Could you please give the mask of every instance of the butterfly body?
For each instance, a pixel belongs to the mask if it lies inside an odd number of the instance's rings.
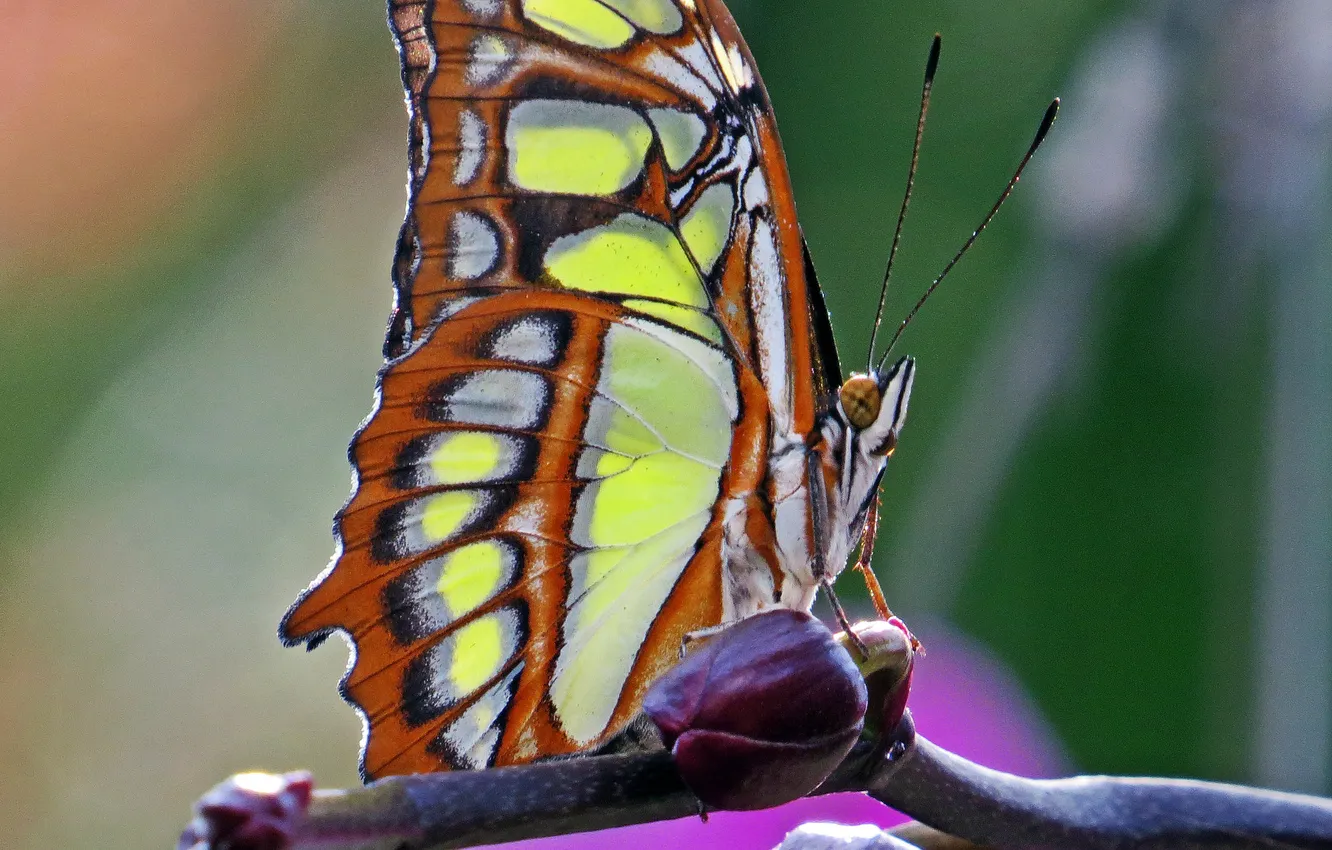
[[[280,632],[288,643],[313,642],[336,630],[351,637],[354,659],[341,688],[366,721],[365,776],[518,763],[602,747],[633,720],[653,679],[677,660],[684,638],[777,606],[807,611],[817,591],[840,573],[859,538],[905,415],[914,369],[910,360],[864,377],[849,409],[823,302],[800,230],[770,103],[735,23],[718,0],[395,0],[389,4],[411,115],[409,205],[394,266],[395,298],[375,408],[352,442],[355,492],[336,520],[336,559],[286,614]]]

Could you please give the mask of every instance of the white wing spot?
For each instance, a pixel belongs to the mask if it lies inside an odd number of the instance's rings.
[[[472,87],[483,87],[493,85],[503,80],[508,74],[515,60],[515,55],[509,44],[497,34],[487,32],[477,36],[471,41],[470,53],[464,77],[467,84]]]
[[[723,87],[708,61],[706,51],[698,44],[692,42],[674,52],[682,58],[665,53],[652,53],[647,56],[644,63],[647,70],[655,77],[666,82],[697,102],[709,113],[715,106],[718,93]]]
[[[535,365],[548,365],[558,358],[559,332],[551,321],[533,316],[527,316],[500,331],[494,338],[489,353],[493,358]]]
[[[760,169],[754,168],[750,172],[744,183],[743,192],[743,197],[746,210],[753,211],[765,206],[769,202],[770,198],[765,179]]]
[[[491,18],[498,14],[501,8],[501,0],[462,0],[462,5],[466,11],[479,17],[486,18]]]
[[[485,215],[472,211],[459,211],[451,219],[448,239],[447,272],[450,277],[465,280],[474,280],[487,274],[495,268],[499,259],[499,235],[493,223]]]
[[[729,46],[726,56],[732,73],[728,75],[738,91],[742,91],[753,86],[754,82],[754,74],[752,69],[737,46],[733,44]]]
[[[455,164],[454,181],[457,186],[464,186],[472,182],[478,175],[485,156],[487,139],[487,127],[484,121],[471,110],[462,110],[459,114],[459,134],[457,158]]]
[[[467,375],[432,406],[431,418],[444,421],[527,430],[537,428],[543,422],[551,391],[548,381],[540,375],[526,371],[493,369],[476,371]]]

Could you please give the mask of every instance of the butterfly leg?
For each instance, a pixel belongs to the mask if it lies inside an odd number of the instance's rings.
[[[822,551],[818,546],[814,547],[812,570],[819,583],[825,591],[840,626],[863,660],[869,657],[868,650],[852,629],[849,619],[832,586],[832,579],[827,570]],[[812,452],[807,455],[807,479],[809,483],[813,513],[814,540],[827,540],[827,498],[824,486],[824,479],[819,468],[817,456]]]
[[[867,514],[860,541],[860,552],[854,567],[862,575],[876,612],[881,619],[886,620],[894,616],[888,605],[880,584],[872,569],[872,555],[876,537],[879,512],[879,502],[877,494]]]
[[[861,539],[861,550],[854,567],[862,575],[876,612],[881,619],[887,620],[895,616],[889,607],[879,582],[872,569],[872,560],[873,548],[876,537],[879,509],[877,495],[867,516]],[[923,655],[925,646],[908,630],[913,650]]]
[[[860,656],[862,661],[869,658],[869,653],[867,648],[853,630],[849,619],[833,588],[831,578],[824,578],[822,584],[839,625]]]

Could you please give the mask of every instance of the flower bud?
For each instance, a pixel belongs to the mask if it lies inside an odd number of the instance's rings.
[[[736,623],[708,639],[655,682],[644,699],[644,712],[656,723],[684,781],[707,808],[736,810],[766,808],[802,797],[822,783],[855,743],[862,729],[867,702],[866,684],[851,657],[821,622],[807,613],[775,608]]]
[[[852,646],[852,640],[842,631],[836,635],[836,640],[848,649],[866,683],[868,695],[867,725],[872,735],[878,736],[889,732],[900,722],[906,707],[914,665],[915,650],[920,645],[902,620],[896,617],[885,620],[866,621],[854,624],[851,628],[860,646]],[[861,647],[868,654],[862,656]]]
[[[229,778],[204,794],[195,805],[195,816],[178,841],[178,850],[224,846],[236,850],[282,850],[291,846],[294,836],[303,823],[312,797],[313,779],[309,772],[299,771],[285,774],[243,773]]]

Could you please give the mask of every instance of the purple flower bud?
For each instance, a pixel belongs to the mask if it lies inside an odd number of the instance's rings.
[[[807,613],[775,608],[736,623],[703,643],[655,682],[645,698],[644,712],[656,723],[684,781],[708,808],[737,810],[767,808],[802,797],[822,783],[855,743],[862,729],[867,702],[866,684],[852,659],[823,624]]]
[[[852,647],[850,638],[844,633],[838,633],[836,640],[848,649],[866,683],[868,694],[867,726],[876,737],[891,731],[902,719],[909,694],[916,650],[920,645],[905,624],[897,616],[886,620],[869,621],[857,623],[851,626],[860,647]],[[867,654],[862,656],[858,648],[863,648]]]
[[[224,846],[236,850],[282,850],[290,846],[308,810],[313,790],[313,778],[308,772],[300,771],[286,774],[249,773],[237,774],[205,793],[195,805],[195,816],[178,841],[178,850]]]

